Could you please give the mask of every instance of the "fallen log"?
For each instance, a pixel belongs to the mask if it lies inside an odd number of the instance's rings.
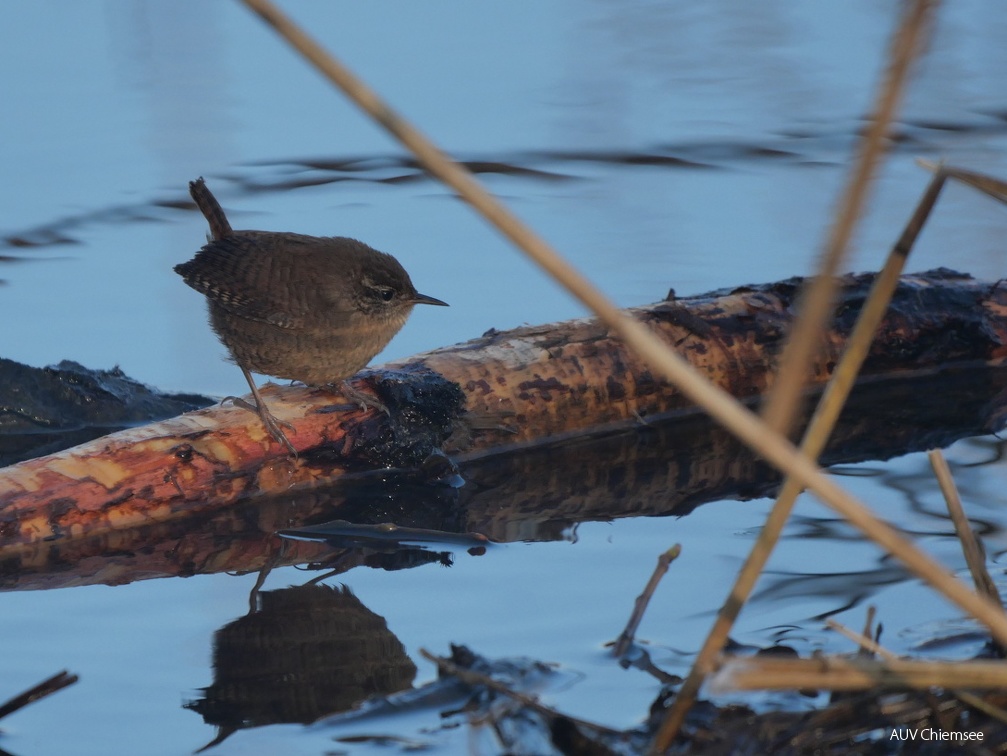
[[[567,539],[577,523],[626,517],[684,515],[706,502],[771,496],[781,476],[706,415],[690,413],[618,432],[469,459],[462,464],[465,486],[432,485],[420,470],[343,476],[330,483],[247,498],[228,506],[141,526],[34,543],[0,545],[0,591],[48,589],[93,584],[118,584],[154,578],[223,572],[246,573],[283,565],[312,563],[342,572],[358,566],[395,570],[441,559],[445,551],[459,555],[473,540],[450,535],[478,533],[498,543]],[[946,446],[957,440],[1000,429],[1007,406],[1007,368],[969,367],[944,369],[932,375],[867,379],[856,387],[822,458],[823,464],[853,463]],[[388,546],[392,531],[379,526],[385,523],[439,534],[424,550]],[[356,533],[342,538],[347,522],[374,529],[375,541]],[[282,541],[274,533],[299,530],[301,539]],[[944,397],[941,402],[919,401],[919,397]],[[335,528],[322,525],[333,520],[344,521]]]
[[[69,360],[43,368],[33,367],[0,357],[0,468],[25,460],[56,452],[123,429],[172,417],[184,412],[207,407],[215,402],[210,398],[191,394],[168,394],[156,391],[128,377],[117,367],[110,370],[91,370]]]
[[[511,415],[511,437],[482,433],[466,448],[470,451],[560,438],[606,427],[623,426],[694,409],[683,394],[655,376],[593,317],[565,322],[485,334],[481,339],[443,348],[389,366],[430,369],[462,386],[468,413],[486,416]],[[933,370],[959,363],[991,364],[1007,356],[1007,289],[944,268],[902,277],[861,372],[861,377]],[[719,290],[701,296],[669,300],[629,311],[659,334],[709,380],[740,400],[763,394],[772,382],[774,362],[794,317],[795,297],[805,281],[799,277],[775,283]],[[812,388],[827,381],[840,356],[874,278],[873,274],[844,276],[832,328],[822,335],[822,346],[807,381]]]
[[[658,380],[593,318],[489,334],[469,342],[441,349],[372,371],[366,379],[392,409],[392,417],[346,404],[324,389],[266,387],[265,394],[273,414],[296,430],[289,436],[301,455],[293,460],[266,434],[255,415],[237,407],[217,407],[117,433],[65,451],[0,470],[0,544],[30,544],[163,521],[221,506],[263,491],[281,492],[366,468],[415,466],[442,445],[463,461],[510,448],[626,427],[693,409],[680,392]],[[1007,355],[1007,289],[942,269],[903,278],[863,370],[864,375],[919,374],[953,365],[999,365]],[[740,398],[760,396],[770,384],[772,364],[791,321],[800,278],[664,302],[630,311],[657,332],[712,381]],[[874,276],[846,276],[834,328],[823,335],[823,348],[810,379],[820,385],[831,373]]]

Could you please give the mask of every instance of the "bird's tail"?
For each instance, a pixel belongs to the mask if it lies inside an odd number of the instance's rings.
[[[232,229],[221,206],[206,185],[204,179],[201,177],[189,183],[190,194],[201,212],[209,223],[211,239],[216,240],[222,239],[232,234]]]

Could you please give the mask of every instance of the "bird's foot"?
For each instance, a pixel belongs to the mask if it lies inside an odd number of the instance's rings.
[[[347,399],[359,406],[362,412],[372,408],[380,411],[386,415],[390,416],[390,409],[374,395],[361,391],[350,384],[348,380],[344,380],[339,388]]]
[[[293,457],[298,457],[296,450],[283,431],[283,427],[296,434],[296,428],[288,422],[280,420],[270,413],[264,405],[258,406],[239,397],[231,396],[223,398],[222,403],[230,400],[233,405],[253,412],[257,414],[271,437],[286,448]]]

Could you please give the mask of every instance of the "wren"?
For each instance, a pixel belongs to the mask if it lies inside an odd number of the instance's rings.
[[[360,404],[385,409],[381,402],[354,389],[345,380],[363,368],[399,332],[415,304],[448,306],[443,301],[418,293],[402,265],[393,257],[354,239],[251,230],[233,230],[217,201],[201,178],[189,184],[190,194],[210,226],[210,239],[191,260],[173,267],[187,284],[207,297],[210,324],[248,381],[256,406],[238,399],[237,403],[257,412],[270,435],[293,455],[297,453],[280,426],[286,425],[269,413],[250,373],[254,372],[320,387],[342,382],[343,393]]]

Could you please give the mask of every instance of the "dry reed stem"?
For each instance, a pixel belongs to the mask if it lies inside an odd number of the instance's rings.
[[[624,314],[553,249],[501,205],[464,168],[451,161],[415,129],[399,117],[368,88],[297,27],[268,0],[242,0],[321,71],[416,155],[428,171],[449,185],[591,310],[652,368],[774,466],[795,478],[797,482],[815,492],[817,496],[958,606],[990,628],[994,636],[1007,642],[1007,618],[1001,608],[974,594],[927,555],[874,516],[865,506],[841,489],[810,460],[727,393],[709,383],[643,325]]]
[[[924,159],[917,159],[917,164],[931,171],[943,170],[946,175],[974,188],[1003,203],[1007,203],[1007,182],[991,176],[959,168],[943,166]]]
[[[451,675],[467,685],[475,687],[483,687],[511,698],[523,705],[550,718],[563,718],[585,729],[619,738],[623,737],[623,732],[595,723],[564,714],[543,704],[534,696],[514,690],[503,683],[489,676],[458,665],[449,659],[435,655],[425,649],[421,648],[419,652],[421,656],[437,666],[439,672]]]
[[[614,646],[613,653],[616,657],[621,657],[628,650],[651,599],[660,581],[667,572],[672,561],[678,558],[681,552],[681,544],[676,544],[659,556],[656,567],[642,593],[637,597],[632,614]]]
[[[887,660],[894,660],[898,658],[895,654],[885,648],[864,634],[859,634],[832,619],[826,619],[826,625],[859,645],[862,650],[876,654]],[[950,690],[951,693],[965,703],[999,721],[1007,723],[1007,711],[986,701],[980,697],[968,691],[960,690]]]
[[[897,656],[883,647],[876,641],[866,635],[866,633],[858,633],[836,621],[830,618],[826,622],[827,627],[841,634],[858,645],[863,650],[890,660],[898,658]],[[870,607],[869,612],[873,612],[874,607]],[[866,624],[870,627],[870,621]]]
[[[945,175],[939,170],[933,177],[898,240],[890,252],[880,273],[876,278],[856,322],[844,352],[822,396],[802,440],[801,451],[810,459],[817,459],[825,446],[865,360],[879,324],[883,318],[913,245],[926,222],[945,183]],[[788,476],[703,645],[698,652],[691,669],[668,712],[660,733],[659,750],[667,749],[684,720],[717,656],[723,648],[734,624],[774,549],[803,487],[798,481]]]
[[[798,315],[779,360],[775,382],[770,388],[761,414],[770,427],[788,437],[791,431],[810,362],[821,345],[821,335],[832,313],[836,287],[835,276],[844,257],[852,234],[867,198],[875,166],[885,148],[885,135],[895,115],[912,64],[922,46],[925,31],[940,0],[917,0],[907,7],[892,44],[887,74],[879,92],[869,129],[864,139],[835,221],[831,228],[817,274],[810,281],[801,295],[797,309]]]
[[[880,637],[880,630],[874,630],[874,623],[876,616],[877,608],[873,605],[868,605],[866,613],[864,629],[861,636],[873,642],[872,636]],[[868,649],[861,649],[867,654]]]
[[[77,682],[78,676],[64,670],[8,700],[0,705],[0,719],[21,709],[30,704],[54,693]]]
[[[942,662],[895,659],[882,661],[863,657],[820,656],[806,659],[767,657],[724,657],[710,680],[710,691],[718,693],[746,690],[819,690],[843,691],[864,690],[878,688],[923,690],[934,687],[950,689],[963,688],[994,690],[1007,688],[1007,661],[970,661]]]
[[[928,452],[928,457],[936,476],[957,534],[962,546],[964,556],[978,593],[985,595],[992,601],[1000,602],[999,592],[986,568],[984,551],[972,530],[963,508],[959,494],[949,467],[941,450],[937,449]]]

